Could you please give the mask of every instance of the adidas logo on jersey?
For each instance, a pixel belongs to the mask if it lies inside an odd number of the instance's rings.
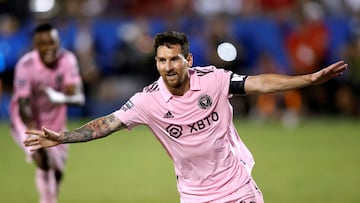
[[[169,111],[164,115],[164,118],[174,118],[173,114]]]

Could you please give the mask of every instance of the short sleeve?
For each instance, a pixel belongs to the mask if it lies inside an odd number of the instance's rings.
[[[145,96],[143,92],[139,92],[134,95],[118,110],[114,112],[114,115],[121,120],[121,122],[125,124],[128,128],[129,129],[131,129],[136,126],[142,124],[147,124],[148,122],[148,114],[146,110],[146,100]]]
[[[31,95],[31,76],[32,74],[31,67],[27,65],[27,62],[23,60],[20,60],[18,64],[17,64],[15,68],[14,83],[14,91],[17,97],[27,97]]]
[[[216,68],[215,69],[216,77],[214,82],[219,84],[221,89],[222,93],[228,97],[229,95],[230,79],[232,72],[224,69]]]

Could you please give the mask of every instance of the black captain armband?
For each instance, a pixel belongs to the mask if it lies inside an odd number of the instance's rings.
[[[230,81],[229,94],[238,95],[246,95],[245,88],[244,89],[245,81],[248,76],[246,75],[240,75],[233,73],[232,73],[230,77]]]

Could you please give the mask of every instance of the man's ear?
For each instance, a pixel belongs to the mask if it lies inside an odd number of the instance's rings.
[[[193,63],[193,56],[190,52],[189,54],[186,58],[186,60],[188,67],[192,67]]]

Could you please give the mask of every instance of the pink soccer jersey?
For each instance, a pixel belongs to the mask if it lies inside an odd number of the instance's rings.
[[[161,143],[174,163],[178,189],[182,202],[207,202],[220,199],[231,194],[236,198],[236,190],[251,179],[250,173],[254,164],[253,157],[238,135],[233,123],[233,110],[229,100],[229,88],[231,72],[211,66],[207,67],[197,67],[189,69],[190,83],[190,90],[182,96],[172,96],[167,89],[161,77],[154,83],[135,95],[114,114],[130,129],[139,124],[144,124],[148,126],[156,137]]]
[[[43,126],[45,126],[56,131],[64,130],[66,125],[66,121],[67,108],[65,104],[53,104],[46,95],[43,90],[44,87],[51,87],[58,91],[63,91],[66,85],[79,84],[81,80],[78,70],[78,66],[77,61],[74,55],[66,50],[62,50],[60,54],[57,66],[55,69],[48,69],[41,63],[39,53],[34,50],[23,56],[16,65],[14,81],[14,91],[10,105],[10,114],[14,136],[18,136],[22,137],[20,140],[24,139],[24,131],[26,128],[19,115],[19,108],[18,99],[21,97],[30,97],[30,103],[34,117],[39,129]]]

